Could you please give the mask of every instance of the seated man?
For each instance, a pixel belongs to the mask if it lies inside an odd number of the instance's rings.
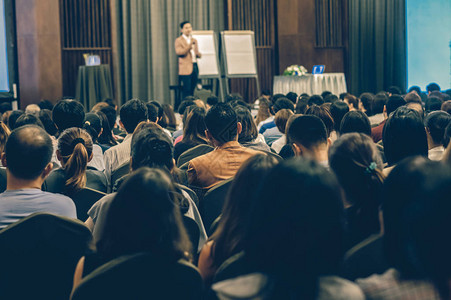
[[[241,146],[238,142],[238,137],[243,126],[238,122],[236,113],[230,105],[223,103],[219,103],[211,108],[208,112],[205,118],[205,123],[207,128],[206,135],[212,145],[217,148],[213,151],[193,159],[189,162],[188,171],[188,184],[198,187],[208,189],[220,182],[234,176],[244,161],[260,152]]]
[[[42,128],[31,125],[27,125],[14,130],[8,138],[2,158],[2,164],[6,167],[7,179],[7,190],[0,194],[0,229],[25,217],[36,212],[43,212],[50,213],[71,218],[77,218],[76,211],[74,202],[69,198],[65,196],[42,191],[41,187],[46,177],[52,169],[51,157],[53,152],[52,141],[50,137]]]
[[[291,123],[288,129],[287,136],[287,140],[292,144],[295,155],[309,158],[315,160],[321,164],[327,166],[328,164],[328,150],[331,143],[330,139],[327,136],[327,130],[325,124],[319,117],[311,115],[303,115],[295,118]]]

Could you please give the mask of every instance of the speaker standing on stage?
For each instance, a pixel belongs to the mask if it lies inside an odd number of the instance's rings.
[[[198,49],[198,44],[196,39],[191,36],[192,28],[191,24],[187,21],[183,21],[180,25],[182,35],[175,40],[175,53],[179,56],[178,60],[179,64],[179,83],[182,88],[182,94],[183,98],[187,96],[193,95],[194,89],[197,83],[198,75],[197,58],[201,58],[201,54]]]

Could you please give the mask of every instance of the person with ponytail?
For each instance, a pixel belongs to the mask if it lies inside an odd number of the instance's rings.
[[[98,139],[103,131],[102,122],[99,116],[95,113],[86,113],[83,128],[90,134],[93,144],[93,151],[92,149],[93,156],[92,160],[88,164],[89,167],[92,167],[102,172],[105,168],[105,164],[103,155],[103,151],[101,147],[98,143]]]
[[[360,133],[349,133],[341,136],[332,146],[329,151],[329,163],[331,168],[336,175],[344,193],[348,232],[347,241],[347,248],[352,247],[367,238],[371,235],[380,233],[379,211],[381,200],[381,195],[384,177],[382,172],[383,168],[382,160],[379,152],[374,143],[368,135]]]
[[[69,196],[86,187],[103,192],[107,192],[107,181],[105,175],[100,171],[87,165],[92,160],[93,154],[93,142],[88,132],[83,129],[73,127],[62,132],[58,139],[58,144],[56,152],[57,157],[62,167],[52,171],[44,183],[43,189],[52,192],[65,194]]]

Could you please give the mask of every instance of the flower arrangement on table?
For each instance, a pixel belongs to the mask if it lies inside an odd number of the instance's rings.
[[[292,65],[288,67],[287,67],[283,73],[284,76],[301,76],[306,74],[307,73],[307,69],[303,66],[296,65]]]

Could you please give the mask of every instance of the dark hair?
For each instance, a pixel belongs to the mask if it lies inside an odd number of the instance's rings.
[[[187,117],[183,131],[183,142],[199,144],[207,144],[208,140],[205,134],[206,127],[205,123],[205,119],[206,113],[205,109],[201,107],[194,106],[194,108],[190,112]]]
[[[320,105],[324,104],[324,99],[319,95],[313,95],[308,98],[308,104],[309,106],[316,105],[320,106]]]
[[[315,105],[313,105],[309,107],[305,113],[307,115],[314,115],[318,117],[323,121],[327,131],[327,137],[329,137],[331,133],[334,129],[334,121],[331,115],[329,110],[323,107]]]
[[[152,100],[154,101],[150,101],[148,102],[154,105],[158,108],[158,118],[161,119],[162,119],[164,115],[164,111],[161,105],[158,101]]]
[[[275,104],[277,100],[281,98],[285,98],[286,99],[285,95],[280,93],[278,94],[274,94],[271,98],[271,103],[274,104]]]
[[[117,115],[117,113],[114,107],[108,106],[100,109],[100,113],[101,111],[106,117],[109,124],[109,127],[111,131],[114,127],[116,123]]]
[[[349,112],[349,107],[344,101],[338,100],[340,101],[336,101],[331,105],[330,109],[330,113],[334,121],[334,128],[336,132],[339,132],[342,119],[347,112]]]
[[[390,86],[387,90],[388,93],[392,95],[402,95],[403,93],[399,87],[395,86]]]
[[[112,130],[109,122],[106,115],[101,111],[99,111],[95,114],[97,114],[101,120],[101,122],[103,130],[101,134],[98,138],[98,143],[104,145],[113,146],[117,144],[117,143],[112,134]]]
[[[405,107],[410,108],[416,111],[420,114],[421,119],[424,120],[425,114],[425,112],[422,103],[414,102],[408,102],[405,106]]]
[[[183,115],[186,108],[190,106],[195,105],[194,100],[194,99],[192,100],[186,100],[182,101],[178,108],[178,113],[181,115]]]
[[[386,110],[387,116],[390,116],[390,114],[400,107],[405,105],[406,103],[406,102],[402,96],[398,95],[393,95],[389,97],[387,102],[386,105]]]
[[[444,102],[443,103],[441,107],[441,110],[446,112],[450,114],[451,114],[451,100],[448,100]]]
[[[44,128],[44,126],[40,120],[36,115],[24,113],[17,119],[15,123],[14,128],[17,128],[26,125],[34,125]]]
[[[270,111],[270,101],[267,99],[263,97],[260,97],[258,100],[258,110],[255,122],[256,122],[257,125],[261,122],[265,120],[271,116]]]
[[[52,119],[52,113],[50,110],[46,109],[41,109],[38,115],[39,118],[44,127],[44,128],[49,135],[54,136],[56,135],[58,130],[55,124]]]
[[[8,119],[8,125],[11,130],[14,130],[16,127],[16,122],[18,118],[24,114],[24,111],[20,110],[14,110],[16,111],[12,111]]]
[[[296,114],[304,114],[307,108],[308,108],[308,103],[307,105],[308,98],[301,97],[296,104],[295,111]]]
[[[384,177],[382,172],[383,168],[383,163],[379,152],[372,140],[368,135],[360,133],[349,133],[341,136],[331,147],[329,151],[329,163],[346,195],[346,201],[352,206],[348,210],[348,223],[351,239],[351,244],[355,244],[361,241],[370,235],[380,231],[379,216],[379,208],[381,201],[381,194]]]
[[[180,23],[180,28],[183,29],[184,25],[189,24],[187,23],[191,23],[190,22],[186,20]]]
[[[387,104],[388,100],[388,98],[386,94],[384,93],[379,93],[375,95],[373,99],[372,109],[372,113],[374,114],[378,114],[383,113],[384,106]]]
[[[428,146],[426,132],[423,123],[419,114],[417,111],[404,107],[400,107],[389,117],[385,124],[383,131],[383,137],[384,153],[389,165],[393,165],[405,158],[409,156],[421,155],[427,157],[428,155]]]
[[[344,101],[345,97],[349,94],[345,92],[346,93],[340,93],[339,95],[339,99],[343,101]]]
[[[151,103],[147,102],[149,103],[146,103],[147,111],[147,119],[152,122],[156,123],[158,120],[158,113],[159,109],[155,104]]]
[[[245,231],[242,229],[245,228],[251,213],[252,202],[255,200],[254,193],[268,173],[278,162],[274,157],[264,154],[257,154],[244,162],[236,174],[232,184],[226,196],[220,221],[216,230],[209,239],[214,241],[214,245],[212,251],[213,264],[218,267],[228,258],[242,250],[244,241]]]
[[[296,93],[292,92],[288,92],[285,97],[295,104],[296,104],[296,102],[298,95]]]
[[[315,299],[318,292],[318,278],[323,275],[337,274],[343,254],[343,238],[344,234],[343,207],[339,186],[333,174],[316,162],[305,159],[293,159],[276,165],[263,180],[255,195],[247,232],[244,239],[244,251],[250,267],[257,271],[265,273],[275,278],[276,290],[284,296],[280,299]],[[290,245],[284,248],[282,256],[280,250],[282,245]],[[275,198],[279,202],[274,205]],[[317,118],[312,116],[308,118]]]
[[[84,124],[83,125],[83,129],[89,134],[91,138],[93,143],[96,143],[102,130],[102,121],[98,114],[94,113],[87,113],[85,116]]]
[[[238,122],[240,122],[242,126],[242,130],[240,134],[239,133],[238,142],[241,143],[245,143],[250,142],[256,139],[258,135],[258,133],[257,128],[253,120],[253,118],[250,112],[247,108],[240,106],[236,106],[235,110],[237,117]]]
[[[169,176],[162,170],[143,167],[131,174],[122,184],[114,198],[108,210],[104,226],[101,231],[97,247],[98,252],[106,259],[112,259],[119,256],[141,252],[150,252],[158,256],[168,258],[175,261],[181,258],[187,258],[191,245],[188,238],[177,203],[181,196],[177,193]]]
[[[407,103],[413,102],[422,104],[422,101],[420,96],[414,91],[412,91],[405,95],[404,98]]]
[[[339,100],[339,98],[337,96],[333,94],[330,94],[324,97],[325,104],[326,103],[333,103]]]
[[[371,125],[369,119],[366,114],[360,111],[351,111],[346,113],[341,121],[339,133],[341,134],[356,132],[365,134],[371,137]]]
[[[441,105],[442,107],[443,102],[439,97],[433,96],[429,96],[426,100],[425,107],[427,112],[436,111],[441,110]]]
[[[439,91],[441,90],[439,85],[436,83],[431,83],[427,85],[426,88],[427,92]]]
[[[0,104],[0,113],[2,114],[6,112],[7,111],[13,110],[12,109],[12,107],[11,103],[7,102],[3,102],[1,103]]]
[[[45,168],[50,162],[53,152],[53,145],[50,137],[43,128],[33,125],[26,125],[13,130],[6,143],[5,152],[7,164],[7,168],[15,177],[28,180],[34,179],[41,175]]]
[[[237,93],[231,93],[233,94],[228,94],[225,99],[225,102],[228,103],[234,101],[243,101],[243,96],[242,98],[241,94]]]
[[[349,106],[351,104],[352,104],[354,109],[358,110],[358,100],[355,96],[350,94],[346,94],[346,96],[345,96],[343,101],[347,101]]]
[[[82,104],[76,100],[72,100],[66,99],[58,102],[54,107],[52,111],[52,118],[60,133],[68,128],[75,127],[82,128],[85,115],[84,108]]]
[[[324,123],[319,117],[312,115],[304,115],[300,116],[296,116],[293,120],[289,126],[287,130],[287,143],[298,143],[302,145],[307,148],[311,148],[320,144],[327,143],[327,131],[326,127]]]
[[[44,99],[45,100],[41,100],[38,104],[38,105],[42,111],[43,110],[46,109],[52,111],[52,110],[54,106],[52,102],[48,100]]]
[[[120,119],[127,133],[132,133],[138,124],[142,121],[147,120],[147,108],[145,103],[140,100],[136,99],[131,99],[121,106],[120,111]]]
[[[217,104],[219,101],[218,97],[214,96],[209,96],[206,101],[209,106],[213,106]]]
[[[327,96],[332,95],[332,92],[328,91],[323,91],[321,94],[321,96],[324,100]]]
[[[6,124],[1,121],[0,122],[0,153],[3,153],[5,148],[6,142],[8,138],[11,133],[9,129],[6,125]]]
[[[284,97],[282,97],[278,99],[271,108],[273,115],[275,115],[279,110],[284,109],[289,109],[292,111],[294,111],[294,104],[288,99]]]
[[[359,99],[363,106],[366,111],[365,113],[369,116],[370,116],[373,114],[372,110],[372,106],[374,99],[374,94],[370,93],[362,93],[359,98]]]
[[[289,118],[295,114],[290,110],[288,109],[281,109],[283,110],[279,110],[275,116],[274,121],[276,126],[281,133],[285,133],[287,125]]]
[[[422,93],[421,88],[418,86],[411,86],[408,90],[407,92],[409,93],[413,91],[414,91],[419,95]]]
[[[451,121],[451,116],[447,112],[441,111],[436,111],[429,113],[425,120],[425,126],[434,143],[437,144],[444,145],[445,130],[448,125]]]
[[[163,104],[161,105],[163,112],[164,116],[163,119],[166,124],[166,127],[174,131],[177,125],[176,118],[172,106],[168,104]]]
[[[228,104],[224,103],[218,103],[207,112],[205,119],[205,123],[208,130],[215,140],[223,144],[227,142],[232,141],[237,137],[237,126],[238,118],[236,113],[232,107]]]

